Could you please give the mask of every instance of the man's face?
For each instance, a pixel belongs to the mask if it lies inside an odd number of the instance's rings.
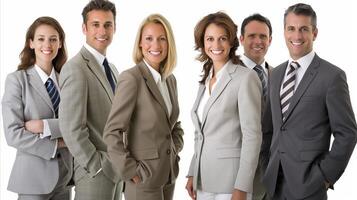
[[[83,32],[86,36],[86,43],[95,49],[102,54],[105,55],[107,47],[111,44],[114,32],[115,32],[115,26],[114,17],[111,11],[95,10],[93,10],[87,13],[87,20],[86,24],[83,24],[82,27]]]
[[[265,56],[271,43],[272,38],[270,34],[269,33],[269,28],[265,23],[257,21],[251,21],[245,26],[244,31],[245,31],[243,36],[242,34],[240,37],[241,44],[243,45],[245,55],[257,64],[261,64],[264,60],[264,56]]]
[[[285,21],[284,32],[285,39],[290,55],[292,59],[296,60],[310,53],[313,49],[313,42],[316,38],[318,32],[317,28],[313,28],[311,21],[311,17],[302,15],[297,15],[293,13],[289,13],[286,17]]]

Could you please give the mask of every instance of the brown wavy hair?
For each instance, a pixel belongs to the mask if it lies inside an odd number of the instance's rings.
[[[229,55],[229,59],[235,64],[243,65],[242,61],[240,60],[239,56],[236,55],[236,51],[239,46],[239,42],[237,32],[238,27],[228,15],[222,12],[216,12],[206,16],[198,22],[194,30],[195,46],[195,50],[201,51],[200,52],[196,59],[204,63],[203,66],[203,72],[202,79],[198,82],[204,85],[206,80],[213,65],[213,62],[205,52],[204,49],[204,37],[206,29],[209,25],[213,23],[218,26],[222,27],[227,33],[228,39],[230,43],[231,47]]]
[[[20,58],[20,63],[18,66],[18,70],[25,70],[34,65],[36,61],[36,59],[35,50],[30,48],[30,41],[35,39],[34,38],[35,32],[38,27],[42,25],[48,25],[52,27],[58,32],[61,45],[61,47],[58,51],[57,55],[56,56],[52,61],[52,63],[56,71],[59,73],[62,67],[66,61],[67,59],[67,52],[65,42],[65,35],[64,31],[58,21],[52,17],[44,16],[45,17],[40,17],[35,20],[30,26],[27,31],[26,36],[25,43],[24,47],[19,56]]]

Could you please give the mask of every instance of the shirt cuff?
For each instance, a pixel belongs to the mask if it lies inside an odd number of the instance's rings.
[[[44,133],[40,134],[40,138],[42,139],[46,137],[51,136],[51,131],[49,127],[48,121],[46,120],[42,120],[43,122],[43,132]]]
[[[58,143],[58,139],[56,139],[56,143],[55,146],[54,151],[51,158],[55,158],[57,151]]]

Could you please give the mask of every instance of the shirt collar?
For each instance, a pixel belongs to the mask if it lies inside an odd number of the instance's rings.
[[[97,61],[100,66],[102,66],[105,58],[105,56],[100,53],[95,49],[86,43],[85,42],[84,46],[94,57],[96,61]]]
[[[302,57],[297,60],[294,60],[291,58],[290,57],[288,65],[289,67],[290,63],[294,61],[299,63],[300,67],[305,70],[306,70],[311,63],[315,55],[315,53],[316,52],[312,51],[306,55]]]
[[[244,54],[240,56],[240,57],[242,61],[245,65],[247,68],[252,69],[257,65],[259,65],[253,61],[245,55]],[[266,61],[264,60],[260,66],[262,66],[262,67],[265,71],[266,65]]]
[[[229,63],[231,63],[231,62],[229,59],[224,65],[216,74],[216,83],[218,83],[222,76],[223,72],[224,71],[225,71]],[[213,75],[213,65],[211,69],[212,70],[210,70],[208,78],[206,79],[206,83],[208,83],[212,77]]]
[[[57,86],[57,79],[56,74],[53,66],[49,77],[39,66],[35,64],[34,67],[41,79],[44,85],[48,79],[49,78],[51,78],[55,83]]]
[[[144,62],[150,71],[154,79],[155,83],[157,83],[161,81],[161,74],[158,72],[152,67],[147,63],[145,59],[143,59]]]

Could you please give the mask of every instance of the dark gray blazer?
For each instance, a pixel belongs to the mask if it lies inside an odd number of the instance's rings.
[[[266,159],[264,163],[266,170],[263,181],[266,186],[269,193],[272,197],[275,191],[279,167],[280,163],[281,164],[287,186],[293,192],[294,198],[301,199],[312,194],[326,185],[323,183],[326,181],[333,184],[339,179],[346,167],[353,150],[356,143],[357,128],[354,115],[350,101],[349,93],[345,73],[339,68],[315,55],[315,56],[303,77],[291,100],[286,120],[283,123],[282,118],[280,102],[280,90],[282,82],[288,62],[283,63],[273,70],[270,81],[270,97],[268,100],[268,108],[270,115],[266,115],[263,124],[263,140],[262,151],[266,154],[270,154],[269,163]],[[335,136],[330,150],[329,151],[331,135]]]

